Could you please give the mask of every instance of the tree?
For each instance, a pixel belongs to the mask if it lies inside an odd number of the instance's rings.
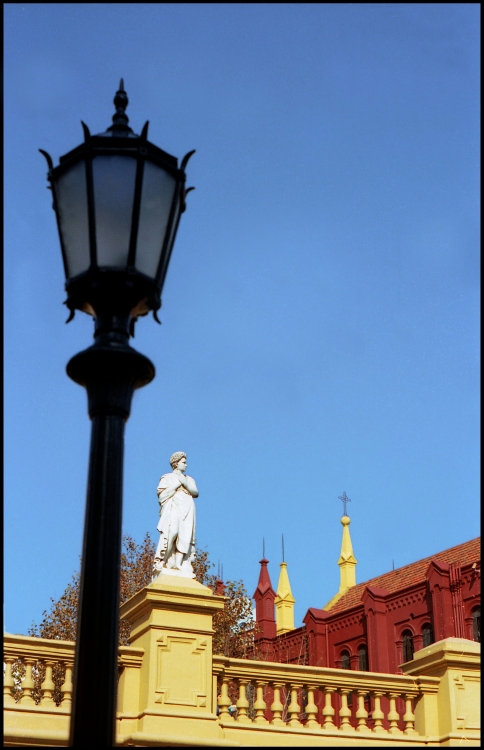
[[[224,609],[216,614],[213,621],[214,633],[213,647],[214,653],[241,658],[254,658],[254,621],[252,611],[252,604],[242,581],[227,581],[224,585],[210,570],[213,566],[209,559],[209,554],[207,550],[196,549],[193,565],[196,580],[212,589],[216,595],[223,595],[227,597]],[[51,607],[49,611],[44,611],[40,624],[33,623],[28,631],[31,636],[72,641],[76,638],[80,575],[77,571],[58,601],[51,597]],[[142,543],[138,545],[130,535],[124,535],[121,559],[120,584],[120,600],[122,604],[151,582],[155,545],[147,532]],[[129,623],[120,621],[119,645],[128,645],[130,630]]]
[[[255,651],[254,639],[255,625],[253,614],[252,602],[242,581],[228,581],[224,583],[208,571],[214,566],[209,560],[208,551],[196,549],[196,557],[193,565],[196,580],[212,589],[216,595],[224,595],[226,600],[224,609],[217,613],[213,619],[213,653],[238,658],[257,658]]]
[[[77,615],[79,596],[80,574],[77,570],[58,601],[51,597],[51,606],[50,611],[44,611],[42,622],[37,626],[34,622],[27,633],[32,636],[53,639],[68,640],[75,641],[77,629]],[[138,545],[129,535],[124,535],[121,558],[120,583],[120,602],[123,603],[151,581],[153,559],[155,550],[155,546],[147,532],[142,543]],[[126,645],[129,637],[129,624],[120,621],[120,645]]]
[[[209,571],[213,567],[207,550],[196,549],[193,565],[196,580],[212,589],[215,595],[225,595],[225,608],[213,617],[213,653],[238,658],[261,658],[254,644],[255,623],[253,617],[252,604],[242,581],[227,581],[225,584]],[[58,600],[51,598],[50,611],[45,610],[40,624],[31,623],[28,634],[36,637],[74,641],[76,637],[80,579],[80,572],[75,572],[65,590]],[[138,545],[130,535],[124,535],[120,565],[120,600],[122,604],[151,582],[155,545],[147,532],[142,543]],[[13,695],[16,701],[21,697],[21,684],[25,674],[25,665],[19,659],[11,665],[14,682]],[[61,687],[65,679],[65,667],[57,662],[53,669],[54,692],[53,699],[58,705],[62,699]],[[33,699],[38,703],[41,697],[41,685],[45,677],[45,665],[40,661],[34,665],[32,674],[34,681]],[[129,645],[130,623],[120,621],[119,640],[120,645]],[[236,688],[235,683],[228,686],[230,695],[235,700]],[[253,696],[249,694],[251,706],[253,702]]]

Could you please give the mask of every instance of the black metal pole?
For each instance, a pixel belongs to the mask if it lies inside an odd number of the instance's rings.
[[[150,382],[154,376],[154,367],[150,361],[127,345],[127,336],[99,336],[95,345],[73,357],[67,367],[68,375],[76,382],[86,387],[88,394],[89,412],[92,422],[90,456],[81,572],[80,591],[74,671],[73,700],[69,747],[115,747],[115,725],[117,692],[120,566],[122,523],[122,499],[124,436],[125,423],[129,416],[131,401],[134,390]]]
[[[118,636],[119,587],[119,565],[121,549],[122,500],[122,484],[125,420],[119,415],[98,415],[92,421],[90,458],[83,549],[78,619],[72,719],[71,724],[71,746],[89,746],[89,741],[103,747],[111,747],[115,745],[116,671]]]

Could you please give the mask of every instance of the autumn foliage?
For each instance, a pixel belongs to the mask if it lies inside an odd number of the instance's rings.
[[[225,607],[213,617],[213,653],[238,658],[257,658],[255,651],[254,642],[255,623],[253,617],[252,603],[242,581],[228,581],[224,583],[218,579],[216,575],[208,573],[212,566],[209,560],[207,551],[197,550],[193,567],[195,574],[196,580],[212,589],[214,593],[226,596]]]
[[[226,600],[224,609],[214,616],[213,625],[214,630],[213,649],[214,653],[241,658],[254,658],[254,623],[252,611],[252,604],[242,581],[229,581],[222,583],[210,571],[213,566],[207,551],[197,549],[193,566],[196,580],[212,589],[215,594],[224,595]],[[75,641],[76,638],[80,575],[77,571],[58,601],[51,597],[51,606],[49,611],[44,611],[40,624],[33,623],[29,630],[29,635],[45,638]],[[151,582],[155,545],[147,532],[142,543],[138,545],[129,534],[123,537],[120,578],[120,600],[122,604]],[[119,645],[127,645],[129,641],[129,624],[120,620]]]

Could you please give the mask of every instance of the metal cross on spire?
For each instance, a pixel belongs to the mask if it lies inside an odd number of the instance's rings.
[[[345,491],[344,491],[342,496],[338,496],[338,500],[339,499],[343,502],[344,510],[344,516],[348,515],[347,514],[346,510],[346,506],[347,502],[351,502],[351,499],[348,497],[347,496]]]

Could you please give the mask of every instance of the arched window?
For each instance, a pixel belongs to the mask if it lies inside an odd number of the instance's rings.
[[[369,671],[368,658],[368,651],[366,645],[362,645],[358,648],[359,670],[362,671]]]
[[[425,647],[430,645],[434,642],[433,629],[431,623],[423,624],[422,631],[422,646]]]
[[[341,668],[344,669],[351,669],[350,662],[350,656],[349,652],[346,650],[341,653]]]
[[[480,642],[480,607],[476,607],[472,612],[473,635],[473,639],[478,642]]]
[[[414,653],[413,636],[411,630],[406,630],[402,633],[403,649],[403,661],[405,662],[412,661]]]

